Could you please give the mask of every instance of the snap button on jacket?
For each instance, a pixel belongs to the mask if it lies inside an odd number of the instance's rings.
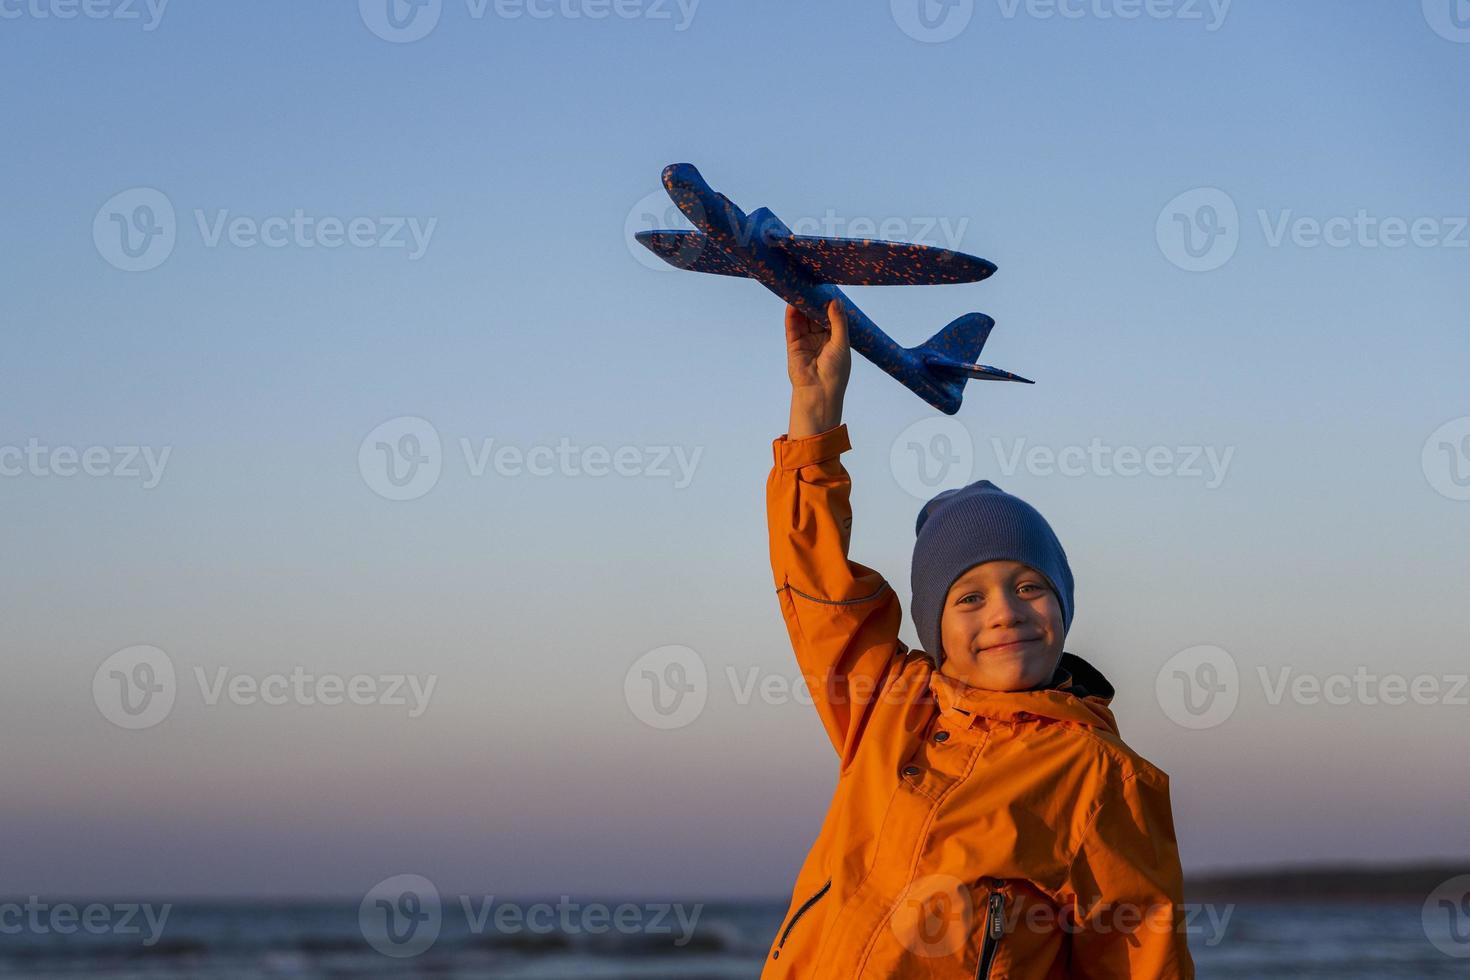
[[[900,642],[901,602],[876,571],[849,560],[851,480],[838,457],[851,447],[846,424],[817,435],[773,441],[774,464],[767,485],[770,556],[779,603],[799,665],[839,762],[838,783],[823,826],[797,876],[787,912],[767,954],[762,980],[884,978],[1035,980],[1066,978],[1194,978],[1182,910],[1182,876],[1169,799],[1169,778],[1122,742],[1110,706],[1113,686],[1083,658],[1066,653],[1049,688],[1012,693],[975,689],[935,671],[928,656]]]

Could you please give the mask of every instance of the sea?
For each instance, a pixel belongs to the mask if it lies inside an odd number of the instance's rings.
[[[517,980],[752,980],[758,976],[786,908],[783,901],[682,903],[687,928],[669,914],[654,929],[653,903],[639,902],[624,924],[643,923],[648,928],[615,928],[620,902],[601,900],[609,915],[558,914],[551,899],[544,915],[516,922],[487,913],[457,915],[445,908],[430,931],[399,948],[373,933],[358,902],[337,901],[150,903],[154,926],[142,910],[103,900],[45,904],[36,915],[26,914],[24,897],[0,902],[0,977],[93,980],[164,980],[174,978],[513,978]],[[1190,947],[1202,980],[1245,978],[1331,978],[1335,980],[1470,978],[1470,937],[1436,933],[1418,903],[1258,903],[1219,906],[1213,925],[1208,919],[1191,926]]]

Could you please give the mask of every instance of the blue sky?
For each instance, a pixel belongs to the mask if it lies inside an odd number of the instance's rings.
[[[1067,644],[1113,678],[1123,736],[1170,774],[1185,867],[1464,855],[1465,712],[1449,693],[1464,668],[1470,333],[1464,107],[1470,48],[1448,4],[1074,1],[933,6],[929,41],[904,3],[629,1],[601,19],[595,0],[524,7],[445,0],[423,38],[398,41],[371,3],[95,5],[109,17],[60,19],[57,0],[0,3],[3,155],[6,375],[0,398],[0,490],[9,554],[0,591],[10,840],[3,892],[353,894],[405,870],[466,890],[783,895],[820,822],[836,774],[816,716],[793,698],[742,703],[734,679],[795,676],[766,561],[763,483],[787,412],[779,301],[752,283],[650,268],[628,234],[664,220],[658,173],[687,160],[737,203],[858,235],[865,223],[991,258],[1000,270],[985,284],[907,290],[853,287],[852,298],[905,345],[972,309],[998,320],[983,359],[1037,380],[1036,387],[972,385],[956,418],[944,420],[865,362],[855,365],[848,407],[856,516],[852,557],[884,572],[906,599],[916,493],[907,444],[972,446],[946,484],[987,477],[1036,504],[1058,529],[1077,575],[1077,616]],[[208,701],[219,672],[244,684],[298,670],[317,676],[437,678],[427,707]],[[675,730],[645,723],[624,688],[638,658],[670,644],[691,648],[710,676],[705,710]],[[174,706],[155,725],[128,730],[107,717],[92,686],[109,657],[142,644],[162,650],[176,671]],[[1157,682],[1201,647],[1223,650],[1239,672],[1237,707],[1207,728],[1179,724]],[[1270,692],[1302,675],[1323,684],[1357,671],[1436,681],[1432,704],[1330,703]],[[371,467],[377,451],[433,434],[438,479],[406,500]],[[1168,452],[1157,473],[1059,472],[1044,459],[1095,443],[1108,451]],[[117,225],[160,227],[170,208],[172,248],[148,243],[132,272]],[[624,449],[629,475],[588,476],[584,462]],[[563,444],[578,468],[527,469]],[[1215,481],[1184,462],[1229,458]],[[68,475],[68,450],[106,475]]]

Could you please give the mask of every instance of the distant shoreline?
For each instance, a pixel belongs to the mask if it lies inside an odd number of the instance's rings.
[[[1188,902],[1207,900],[1306,902],[1424,901],[1434,889],[1450,878],[1470,873],[1470,859],[1416,862],[1390,865],[1328,863],[1185,875],[1185,897]]]
[[[1470,874],[1470,857],[1394,864],[1326,862],[1303,865],[1272,866],[1224,871],[1187,872],[1184,878],[1184,896],[1187,903],[1230,901],[1270,903],[1423,902],[1439,886],[1453,877]],[[363,896],[348,894],[244,895],[172,893],[165,891],[146,897],[183,906],[223,908],[263,905],[309,908],[357,907]],[[561,895],[499,895],[500,901],[511,903],[554,902],[566,897],[581,903],[595,902],[678,901],[722,906],[785,907],[789,895],[721,895],[714,898],[640,893],[616,894],[598,890]],[[144,896],[99,894],[49,894],[47,902],[141,901]],[[27,902],[27,894],[0,894],[0,902]],[[466,894],[482,894],[471,888]]]

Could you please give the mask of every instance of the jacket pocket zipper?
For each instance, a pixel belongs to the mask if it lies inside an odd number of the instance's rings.
[[[1002,883],[1000,879],[990,879],[991,888],[984,925],[984,933],[976,975],[976,980],[988,980],[999,943],[1004,933],[1004,895],[1000,890]]]
[[[773,959],[779,958],[779,954],[793,928],[799,919],[829,891],[833,881],[829,878],[827,882],[814,894],[809,897],[794,913],[783,929],[776,949],[772,955]]]

